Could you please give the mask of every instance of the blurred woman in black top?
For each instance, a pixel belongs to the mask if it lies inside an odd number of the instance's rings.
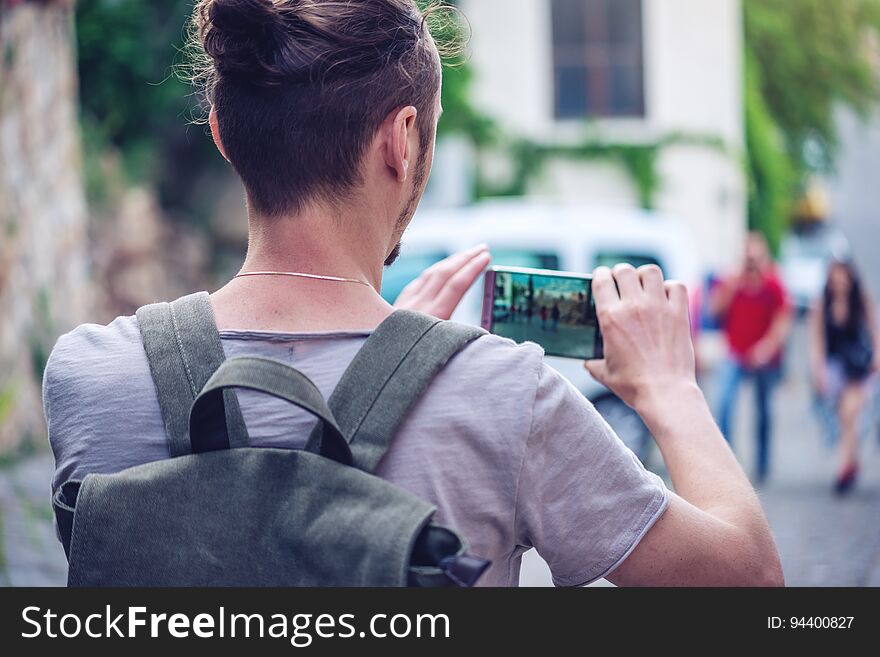
[[[822,397],[833,402],[838,416],[841,458],[835,489],[838,493],[845,493],[854,486],[858,473],[858,436],[859,420],[868,397],[868,380],[877,369],[880,361],[880,335],[872,302],[862,286],[860,278],[852,262],[834,261],[830,266],[824,293],[812,309],[810,317],[810,365],[815,388]]]

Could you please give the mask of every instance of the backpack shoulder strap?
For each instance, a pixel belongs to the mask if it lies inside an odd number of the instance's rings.
[[[140,332],[149,363],[152,377],[156,388],[172,457],[192,453],[188,432],[189,414],[193,402],[205,384],[226,358],[215,322],[208,292],[201,292],[178,299],[171,303],[158,303],[142,307],[136,313]],[[230,447],[242,447],[248,444],[247,434],[236,395],[231,389],[224,392],[225,410],[229,429]]]
[[[349,440],[355,465],[364,471],[373,472],[390,445],[391,441],[410,410],[421,397],[432,380],[454,355],[485,333],[482,329],[441,320],[411,311],[397,311],[380,325],[355,357],[329,399],[329,405],[343,433]],[[310,438],[310,444],[316,443],[322,430],[319,425]]]

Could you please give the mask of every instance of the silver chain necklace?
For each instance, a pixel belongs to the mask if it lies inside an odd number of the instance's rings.
[[[354,283],[363,285],[375,291],[372,285],[365,281],[359,279],[334,276],[329,276],[296,272],[270,271],[259,271],[257,272],[247,272],[238,274],[233,278],[238,278],[264,276],[281,276],[301,278],[305,279],[327,281],[341,283]]]

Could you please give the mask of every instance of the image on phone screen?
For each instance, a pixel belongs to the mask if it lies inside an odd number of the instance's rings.
[[[495,334],[520,342],[530,341],[541,345],[547,355],[581,359],[602,358],[602,344],[591,287],[592,279],[587,275],[515,268],[495,267],[487,271],[483,313],[483,327]]]

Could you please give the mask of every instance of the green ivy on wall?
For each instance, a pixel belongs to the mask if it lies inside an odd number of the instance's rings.
[[[13,382],[8,382],[0,390],[0,426],[4,423],[10,414],[14,407],[14,404],[18,391],[17,385]]]
[[[499,150],[511,158],[514,164],[514,170],[508,181],[500,185],[489,183],[483,175],[478,175],[475,197],[520,196],[526,195],[531,184],[542,175],[549,162],[556,160],[587,162],[605,161],[618,165],[628,176],[635,188],[640,206],[645,209],[655,208],[656,196],[662,185],[662,178],[658,170],[658,160],[663,149],[678,145],[690,145],[703,147],[724,153],[729,152],[722,140],[714,137],[681,133],[673,133],[653,142],[634,144],[608,143],[592,137],[573,144],[545,144],[526,139],[514,139],[505,146],[500,146]]]

